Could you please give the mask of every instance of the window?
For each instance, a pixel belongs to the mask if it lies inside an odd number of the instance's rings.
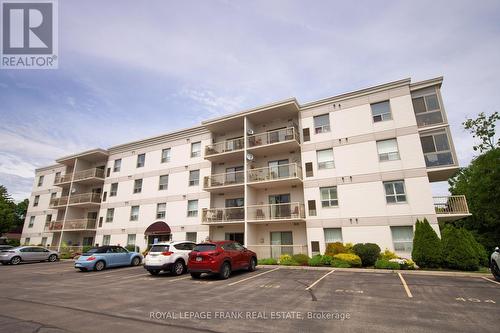
[[[46,217],[46,222],[51,222],[52,218],[52,214],[47,214]]]
[[[107,168],[106,171],[106,177],[110,177],[111,169],[112,168]]]
[[[197,240],[197,232],[186,232],[186,240],[189,241],[196,242]]]
[[[321,202],[323,208],[338,206],[337,187],[335,186],[333,187],[324,187],[320,188]]]
[[[144,167],[145,163],[145,155],[144,153],[142,154],[137,155],[137,159],[136,166],[137,168]]]
[[[136,240],[136,234],[128,234],[127,237],[127,245],[135,246]]]
[[[30,238],[28,237],[26,237],[24,243],[24,245],[29,245],[30,243]]]
[[[334,168],[334,166],[333,149],[329,149],[319,150],[315,153],[317,153],[317,157],[318,169],[329,169]]]
[[[38,184],[38,187],[41,187],[43,185],[44,177],[42,174],[41,176],[39,176],[38,182],[37,186]]]
[[[337,242],[343,242],[342,235],[342,229],[340,228],[323,228],[324,232],[325,244]]]
[[[313,118],[314,122],[315,132],[316,134],[330,132],[329,114],[323,114],[325,115],[316,116]]]
[[[54,180],[54,184],[60,181],[61,176],[61,172],[56,172]]]
[[[139,206],[131,206],[130,219],[130,221],[138,221],[139,217]]]
[[[121,159],[118,159],[114,160],[113,172],[120,172],[121,168],[121,164],[122,160]]]
[[[47,237],[42,237],[41,241],[41,245],[44,246],[46,246],[47,242]]]
[[[308,200],[308,212],[310,216],[315,216],[317,215],[316,206],[316,201],[314,200]]]
[[[319,241],[311,241],[311,251],[313,256],[317,254],[320,254],[320,250]]]
[[[110,245],[110,241],[111,235],[103,235],[103,244],[101,245]]]
[[[161,163],[163,163],[170,162],[171,154],[171,148],[167,148],[162,150],[161,159]]]
[[[187,215],[189,217],[194,217],[198,216],[198,200],[188,200],[188,204]]]
[[[399,160],[400,156],[398,150],[397,140],[395,139],[391,139],[387,140],[377,141],[377,148],[379,157],[379,161],[384,161]]]
[[[435,88],[429,88],[431,89],[426,89],[416,92],[412,92],[412,101],[415,114],[418,126],[425,126],[434,124],[438,124],[443,122],[443,118],[438,97]],[[416,94],[419,97],[415,97]]]
[[[406,202],[406,198],[404,181],[402,180],[399,180],[395,181],[388,181],[383,183],[384,185],[387,203],[397,203]]]
[[[133,191],[134,195],[136,193],[141,193],[142,189],[142,179],[136,179],[134,182],[134,187]]]
[[[430,167],[446,165],[450,165],[454,163],[450,145],[448,139],[446,131],[439,131],[434,133],[426,134],[422,134],[421,138],[420,138],[424,155],[426,166]]]
[[[35,220],[35,216],[31,216],[29,221],[28,228],[32,228],[34,225]]]
[[[108,208],[106,214],[106,222],[113,222],[114,212],[114,208]]]
[[[313,166],[312,162],[307,162],[306,164],[305,162],[306,177],[313,177]]]
[[[39,195],[36,195],[34,198],[33,206],[35,207],[38,206],[40,197]]]
[[[56,199],[57,192],[56,194],[56,192],[52,192],[54,193],[51,193],[50,201],[52,202],[55,198]]]
[[[191,157],[197,157],[201,156],[201,142],[196,142],[191,144]]]
[[[102,227],[103,223],[103,217],[101,217],[103,216],[99,217],[99,222],[98,226],[99,228]]]
[[[169,175],[161,175],[159,178],[159,190],[167,190],[168,188],[168,183]]]
[[[107,193],[106,190],[103,194],[102,200],[103,202],[106,201],[107,197]]]
[[[394,249],[396,252],[400,252],[411,253],[413,244],[413,226],[391,226],[391,231]]]
[[[112,183],[110,187],[110,192],[109,196],[112,197],[117,196],[118,184],[119,183]]]
[[[158,219],[162,219],[166,217],[166,203],[158,203],[157,206],[156,218]]]
[[[200,170],[191,170],[189,173],[189,186],[194,186],[199,185],[199,182]]]
[[[304,128],[303,131],[303,140],[304,142],[309,141],[310,141],[310,129],[308,128]]]
[[[383,102],[375,103],[370,105],[371,107],[373,122],[379,122],[389,120],[393,119],[392,118],[389,101],[385,101]]]

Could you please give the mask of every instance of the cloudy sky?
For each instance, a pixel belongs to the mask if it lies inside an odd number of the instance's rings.
[[[478,113],[499,110],[500,64],[500,1],[357,1],[356,5],[338,1],[127,1],[122,0],[92,1],[65,0],[59,2],[59,70],[0,70],[0,184],[5,184],[16,200],[27,197],[31,189],[35,168],[50,164],[63,155],[96,147],[102,148],[198,124],[201,120],[294,96],[302,103],[394,80],[410,77],[416,81],[444,75],[442,92],[460,163],[466,166],[473,156],[473,139],[460,127],[463,120]],[[434,185],[435,194],[446,192],[446,184]]]

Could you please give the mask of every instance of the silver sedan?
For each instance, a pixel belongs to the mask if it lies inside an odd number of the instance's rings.
[[[39,246],[22,246],[13,248],[0,251],[0,262],[5,265],[8,264],[16,265],[22,262],[45,261],[53,262],[57,261],[59,257],[59,253]]]

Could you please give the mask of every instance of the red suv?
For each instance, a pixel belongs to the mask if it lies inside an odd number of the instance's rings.
[[[193,250],[189,255],[188,264],[188,270],[190,271],[192,278],[199,278],[202,273],[217,273],[221,279],[227,279],[230,275],[232,271],[246,269],[249,271],[254,271],[257,264],[257,258],[256,253],[247,249],[238,243],[233,241],[216,241],[197,244]]]

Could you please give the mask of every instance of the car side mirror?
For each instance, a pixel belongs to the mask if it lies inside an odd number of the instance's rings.
[[[495,252],[500,253],[500,248],[498,247],[496,247],[495,250]]]

